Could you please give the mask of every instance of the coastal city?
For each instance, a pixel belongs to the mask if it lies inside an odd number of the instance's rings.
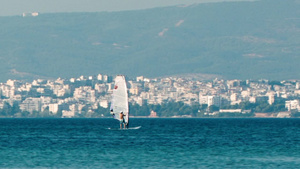
[[[223,114],[229,113],[237,116],[251,114],[251,117],[269,117],[288,118],[293,117],[293,113],[297,114],[300,110],[299,100],[300,96],[300,80],[278,81],[271,81],[263,79],[259,80],[225,80],[221,79],[207,80],[201,80],[190,77],[178,77],[148,78],[140,76],[133,79],[127,78],[127,84],[130,104],[142,106],[146,104],[149,105],[159,105],[170,102],[180,102],[187,106],[198,105],[198,106],[205,105],[206,109],[198,110],[202,116],[194,115],[183,115],[175,117],[219,117]],[[96,110],[100,108],[108,112],[114,86],[114,76],[99,74],[94,76],[81,76],[77,78],[48,80],[40,79],[34,80],[30,83],[17,80],[9,80],[5,83],[0,83],[0,109],[4,110],[6,107],[14,108],[20,112],[13,112],[13,115],[6,115],[2,113],[1,117],[24,117],[41,112],[46,112],[59,117],[92,117]],[[261,109],[240,108],[241,103],[255,104],[253,103],[266,103],[270,106],[276,103],[281,103],[278,109],[269,111]],[[158,112],[153,110],[149,110],[144,117],[160,117]],[[106,117],[105,113],[100,116]]]

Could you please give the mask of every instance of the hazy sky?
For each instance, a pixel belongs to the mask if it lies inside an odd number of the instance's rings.
[[[90,12],[111,11],[130,10],[150,8],[156,7],[169,6],[183,4],[189,4],[207,2],[232,1],[250,1],[248,0],[0,0],[0,16],[20,15],[24,12],[39,12],[43,13],[64,12]]]

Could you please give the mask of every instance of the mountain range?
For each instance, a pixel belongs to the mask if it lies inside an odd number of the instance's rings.
[[[177,75],[207,75],[211,77],[219,77],[227,79],[259,79],[264,78],[273,80],[294,79],[300,79],[300,2],[296,0],[264,0],[251,2],[225,2],[175,6],[131,11],[86,13],[42,13],[34,17],[10,16],[0,17],[0,82],[9,79],[20,79],[29,80],[39,78],[64,78],[77,77],[81,75],[95,75],[100,73],[111,75],[122,74],[133,77],[142,75],[148,77],[156,77]]]

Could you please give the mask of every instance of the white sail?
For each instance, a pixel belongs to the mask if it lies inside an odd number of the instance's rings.
[[[127,123],[128,125],[129,117],[128,98],[127,88],[126,81],[124,76],[118,75],[115,79],[115,87],[114,85],[112,100],[111,105],[111,109],[115,119],[120,120],[119,117],[120,112],[123,112],[125,116],[125,123]]]

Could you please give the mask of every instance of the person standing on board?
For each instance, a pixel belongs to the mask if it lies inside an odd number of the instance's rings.
[[[125,128],[125,123],[124,116],[127,116],[123,114],[125,113],[121,112],[120,112],[119,116],[120,124],[120,129],[122,129],[122,123],[124,127],[125,130],[126,126]]]

